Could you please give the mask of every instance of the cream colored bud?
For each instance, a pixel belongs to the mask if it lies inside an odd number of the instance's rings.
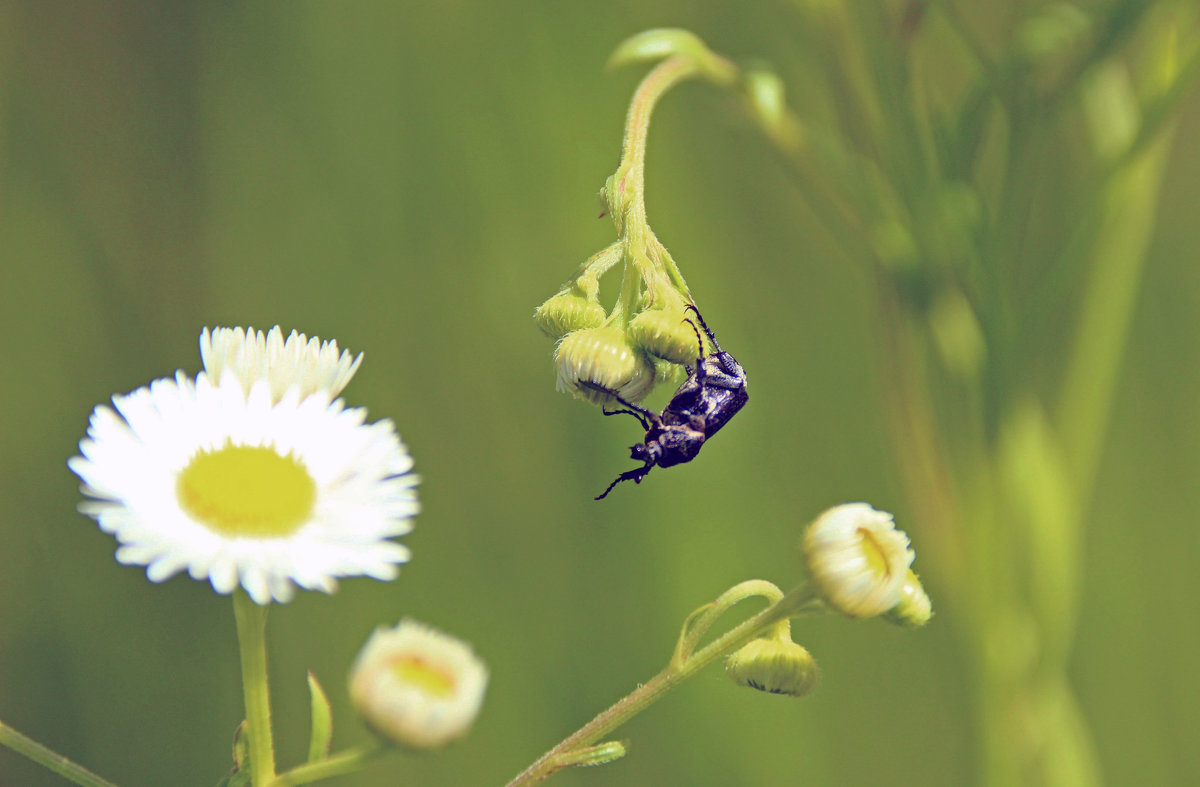
[[[807,650],[790,639],[753,639],[726,659],[726,672],[734,682],[760,691],[802,698],[814,689],[819,679],[819,671],[815,660]]]
[[[630,323],[628,333],[630,342],[650,354],[676,364],[692,365],[703,352],[703,346],[693,325],[686,320],[686,313],[681,309],[653,309],[639,313]]]
[[[655,385],[655,367],[645,354],[631,345],[625,333],[617,327],[608,326],[581,330],[568,334],[556,347],[555,360],[557,368],[557,389],[598,404],[610,403],[613,398],[603,391],[614,391],[629,402],[637,402],[646,396]]]
[[[606,318],[605,310],[599,302],[573,292],[565,292],[553,296],[536,309],[534,315],[535,324],[545,333],[552,338],[558,339],[574,331],[601,326]]]
[[[914,557],[907,535],[895,528],[891,514],[876,510],[866,503],[851,503],[834,507],[821,514],[808,528],[802,541],[802,552],[815,588],[831,608],[850,617],[865,618],[884,614],[901,602],[903,585]]]
[[[403,620],[394,628],[379,627],[366,642],[351,672],[349,688],[352,703],[365,722],[376,734],[392,743],[415,749],[437,749],[469,731],[480,709],[488,678],[486,667],[466,643],[414,621]]]

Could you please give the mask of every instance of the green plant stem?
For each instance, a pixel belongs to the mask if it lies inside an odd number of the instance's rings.
[[[693,55],[675,55],[657,64],[636,88],[628,110],[620,164],[609,185],[613,192],[608,195],[614,223],[624,242],[626,264],[619,295],[614,312],[622,317],[628,313],[637,297],[640,282],[652,283],[654,270],[661,270],[681,292],[688,293],[686,283],[670,255],[657,239],[648,224],[644,197],[645,163],[650,118],[659,100],[675,85],[694,76],[701,75],[718,84],[728,84],[736,80],[737,68],[723,58],[710,53],[703,63]]]
[[[928,374],[927,363],[914,327],[906,314],[902,296],[891,279],[881,277],[877,282],[877,303],[879,308],[877,361],[888,392],[883,401],[899,471],[918,521],[922,523],[922,559],[948,586],[960,589],[972,587],[965,562],[968,548],[962,526],[963,494],[938,425],[937,408],[930,398],[925,383]],[[969,609],[970,605],[963,594],[950,594],[945,603],[948,607]]]
[[[700,73],[699,64],[690,56],[674,56],[663,61],[653,68],[637,87],[628,110],[620,164],[611,182],[615,193],[608,195],[616,228],[623,240],[626,263],[615,311],[622,316],[629,313],[638,295],[640,281],[650,281],[653,264],[646,251],[653,235],[648,225],[644,197],[644,170],[650,118],[655,107],[664,94],[678,83]],[[676,270],[673,281],[679,274]]]
[[[648,681],[595,717],[587,724],[547,752],[509,783],[507,787],[538,784],[568,765],[571,753],[591,745],[643,711],[676,686],[719,658],[737,649],[777,622],[804,612],[817,603],[810,589],[803,585],[788,593],[780,600],[714,640],[681,663],[672,663]]]
[[[1128,161],[1141,155],[1145,148],[1161,139],[1164,127],[1171,124],[1178,115],[1178,109],[1184,98],[1200,78],[1200,44],[1197,44],[1178,67],[1178,71],[1168,88],[1144,109],[1142,121],[1135,139],[1120,161],[1116,162],[1116,169],[1122,168]]]
[[[87,787],[116,787],[113,783],[106,780],[1,722],[0,723],[0,744],[5,746],[52,771],[75,784]]]
[[[1100,195],[1100,231],[1093,245],[1094,259],[1085,290],[1084,299],[1057,406],[1061,436],[1082,499],[1087,500],[1093,486],[1109,415],[1116,390],[1116,381],[1127,340],[1143,268],[1154,225],[1155,211],[1171,136],[1167,131],[1111,176]]]
[[[652,69],[637,87],[628,110],[619,173],[625,175],[615,184],[619,191],[630,197],[629,206],[641,223],[645,224],[644,185],[645,160],[650,117],[659,100],[674,86],[689,78],[706,72],[703,66],[694,56],[676,55],[661,62]],[[736,68],[722,58],[712,54],[708,74],[713,81],[731,83],[736,79]],[[613,216],[620,220],[624,216]]]
[[[299,766],[281,774],[270,783],[270,787],[291,787],[353,772],[359,770],[368,762],[381,754],[384,750],[376,743],[353,748],[318,761]]]
[[[254,603],[244,591],[238,588],[233,595],[241,660],[243,691],[249,740],[250,764],[252,783],[255,787],[263,787],[275,779],[275,764],[271,724],[265,632],[267,608]]]
[[[686,619],[671,661],[671,665],[681,665],[689,659],[697,646],[717,619],[734,605],[750,598],[761,598],[772,604],[779,602],[785,594],[773,584],[764,580],[748,580],[740,583],[724,593],[715,601],[700,608]]]

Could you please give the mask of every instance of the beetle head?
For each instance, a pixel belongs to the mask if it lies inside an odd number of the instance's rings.
[[[656,442],[643,443],[637,444],[631,447],[631,457],[635,460],[646,462],[650,464],[658,463],[657,462],[661,453],[661,446]]]

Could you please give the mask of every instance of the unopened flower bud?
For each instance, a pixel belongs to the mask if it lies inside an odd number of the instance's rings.
[[[808,528],[802,541],[803,556],[816,589],[832,609],[851,617],[863,618],[882,615],[902,602],[902,588],[914,557],[907,535],[895,528],[891,514],[876,510],[866,503],[851,503],[834,507],[821,514]]]
[[[789,638],[758,638],[751,641],[726,659],[726,672],[734,682],[760,691],[797,697],[805,696],[815,688],[819,678],[819,672],[816,662],[807,650]]]
[[[615,392],[627,401],[637,402],[649,393],[655,382],[655,367],[644,353],[632,346],[622,329],[610,326],[575,331],[563,338],[556,349],[555,360],[558,372],[557,389],[598,404],[608,403],[612,399],[605,391]]]
[[[655,384],[673,390],[678,388],[687,379],[689,370],[683,366],[658,358],[653,359],[656,377]]]
[[[988,353],[985,336],[971,305],[963,294],[955,289],[947,289],[935,297],[929,307],[927,317],[935,347],[945,367],[959,378],[965,380],[976,380]]]
[[[907,628],[919,628],[928,623],[932,616],[932,608],[931,601],[923,588],[917,575],[910,568],[901,589],[901,601],[884,615],[885,619]]]
[[[697,330],[686,318],[686,313],[681,309],[652,309],[639,313],[630,323],[628,333],[631,343],[652,355],[676,364],[691,365],[701,355],[703,346],[699,339]]]
[[[574,331],[601,326],[606,318],[605,310],[597,300],[587,298],[580,294],[568,291],[553,296],[536,309],[534,315],[535,324],[545,333],[552,338],[558,339]]]
[[[472,725],[481,706],[488,678],[486,667],[465,642],[413,621],[403,620],[394,628],[378,627],[363,647],[351,672],[349,689],[352,702],[365,723],[377,734],[392,743],[415,749],[434,749],[464,735]]]

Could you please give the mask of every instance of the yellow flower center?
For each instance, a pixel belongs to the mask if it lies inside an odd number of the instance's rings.
[[[404,683],[412,685],[431,695],[439,697],[447,697],[453,694],[455,684],[453,675],[449,674],[416,655],[404,655],[393,660],[391,667],[397,678]]]
[[[858,532],[861,540],[862,550],[869,568],[874,575],[880,577],[890,576],[890,567],[884,547],[869,528],[859,528]]]
[[[310,516],[315,500],[316,486],[303,464],[291,456],[282,456],[270,447],[254,446],[238,446],[228,443],[220,449],[198,453],[180,474],[177,483],[177,496],[185,511],[214,531],[229,537],[267,538],[287,536]]]

